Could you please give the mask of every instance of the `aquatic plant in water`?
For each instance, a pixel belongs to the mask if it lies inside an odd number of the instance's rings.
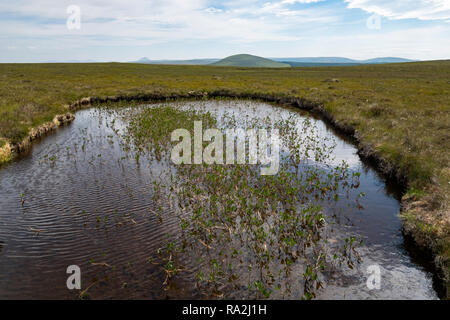
[[[335,217],[324,212],[324,203],[337,203],[340,198],[359,186],[359,174],[350,171],[346,163],[332,164],[333,142],[319,137],[311,121],[306,120],[299,124],[296,119],[291,117],[276,122],[247,119],[244,124],[248,128],[273,127],[279,129],[282,140],[282,159],[278,174],[271,176],[260,176],[258,166],[246,164],[242,165],[173,165],[167,168],[167,173],[154,183],[154,201],[158,203],[161,212],[156,213],[160,222],[164,216],[163,209],[168,203],[179,222],[180,234],[170,236],[166,246],[160,248],[152,259],[152,263],[160,263],[167,274],[163,284],[168,285],[179,277],[194,277],[198,293],[212,297],[229,297],[236,292],[241,297],[255,298],[288,297],[311,299],[323,285],[322,273],[335,264],[351,267],[360,260],[356,248],[358,243],[355,237],[349,236],[338,244],[331,245],[328,241]],[[200,113],[190,110],[179,110],[169,106],[146,109],[130,122],[128,139],[134,143],[137,150],[149,150],[155,154],[158,161],[170,152],[170,132],[181,127],[193,130],[193,120],[201,120],[212,125],[217,124],[210,113]],[[232,115],[224,115],[221,126],[233,128],[239,120]],[[197,264],[199,271],[192,275],[188,273],[188,264]]]

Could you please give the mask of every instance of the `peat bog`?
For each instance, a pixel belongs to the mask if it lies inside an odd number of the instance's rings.
[[[349,299],[354,298],[437,299],[431,273],[409,256],[401,231],[399,191],[388,187],[371,167],[361,162],[354,146],[336,136],[324,123],[296,110],[259,102],[228,100],[201,101],[129,106],[106,105],[78,111],[74,122],[37,142],[21,160],[9,164],[0,170],[0,205],[3,209],[0,225],[0,297],[5,298],[226,298]],[[279,128],[282,139],[280,172],[274,176],[261,176],[256,165],[174,165],[170,160],[170,132],[179,127],[192,131],[193,120],[202,120],[204,128]],[[80,265],[83,275],[82,291],[75,293],[67,291],[65,269],[72,264]],[[382,268],[382,290],[367,290],[367,267],[375,264]]]

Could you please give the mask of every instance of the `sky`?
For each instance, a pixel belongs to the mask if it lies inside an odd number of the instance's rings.
[[[142,58],[159,59],[221,58],[234,54],[245,53],[268,57],[344,57],[356,59],[366,59],[378,57],[400,57],[418,60],[450,59],[450,0],[224,0],[16,0],[12,1],[2,0],[0,4],[0,62],[97,61],[132,61]]]

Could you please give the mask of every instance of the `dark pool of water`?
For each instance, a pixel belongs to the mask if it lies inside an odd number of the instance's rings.
[[[37,298],[68,299],[77,298],[79,292],[69,291],[66,286],[68,265],[78,265],[82,271],[82,289],[88,289],[90,297],[95,299],[116,298],[120,299],[141,298],[155,299],[196,297],[188,284],[179,283],[175,290],[164,290],[162,285],[165,275],[158,266],[147,261],[166,240],[168,233],[176,230],[177,221],[166,219],[161,225],[153,212],[157,209],[152,199],[152,177],[156,168],[145,161],[138,161],[124,149],[122,142],[110,125],[115,118],[115,128],[121,130],[124,125],[116,113],[98,109],[78,111],[74,122],[37,142],[29,153],[21,159],[0,170],[0,298]],[[396,196],[375,171],[360,161],[354,146],[336,137],[335,161],[346,160],[352,170],[362,171],[360,191],[367,195],[361,202],[363,210],[347,206],[343,207],[345,217],[338,229],[340,234],[353,233],[364,239],[364,245],[359,249],[363,262],[340,277],[328,279],[325,287],[318,295],[318,299],[438,299],[433,287],[432,274],[408,255],[401,232],[401,223],[398,217],[400,206]],[[243,117],[280,117],[294,113],[300,119],[305,116],[296,111],[261,103],[237,101],[187,102],[178,106],[213,110],[219,119],[227,111]],[[367,269],[369,265],[378,265],[381,270],[381,290],[369,290],[366,285]],[[321,121],[313,120],[318,127],[321,135],[331,137],[336,136]]]

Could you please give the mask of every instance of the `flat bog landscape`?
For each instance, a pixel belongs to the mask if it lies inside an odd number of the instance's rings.
[[[304,296],[306,289],[299,283],[288,290],[287,284],[295,279],[305,265],[311,262],[308,254],[300,253],[290,256],[278,251],[295,246],[279,240],[291,238],[329,256],[321,262],[328,269],[314,284],[323,283],[323,289],[306,291],[320,299],[336,299],[345,296],[352,299],[391,298],[437,299],[432,273],[409,255],[400,231],[401,223],[397,216],[401,192],[396,185],[387,185],[371,166],[361,162],[352,143],[337,137],[324,123],[294,109],[274,106],[265,103],[232,99],[162,103],[134,106],[90,108],[79,112],[73,123],[35,145],[32,154],[3,170],[1,195],[6,221],[1,232],[8,236],[8,255],[3,259],[0,269],[9,276],[1,278],[2,297],[74,298],[74,294],[57,284],[65,279],[64,274],[51,280],[56,289],[49,292],[43,284],[49,279],[31,281],[42,269],[51,270],[55,273],[73,260],[80,261],[80,268],[88,272],[87,278],[95,285],[84,294],[92,298],[181,298],[212,298],[218,294],[231,298],[292,298]],[[224,129],[234,125],[245,128],[257,125],[284,127],[283,156],[280,162],[279,178],[265,178],[249,168],[239,169],[231,166],[223,172],[219,166],[206,172],[186,167],[171,175],[175,169],[162,148],[147,148],[149,135],[164,145],[165,136],[157,135],[160,129],[155,126],[169,120],[186,121],[185,116],[191,116]],[[294,228],[298,222],[289,221],[290,203],[304,203],[314,201],[314,206],[302,205],[306,216],[317,217],[320,223],[303,227],[305,234],[301,236],[282,230],[268,232],[263,242],[245,233],[258,230],[260,223]],[[267,292],[247,288],[260,278],[252,273],[250,279],[238,275],[256,262],[264,264],[263,273],[270,271],[281,290],[270,292],[270,278],[263,277]],[[392,284],[375,293],[365,288],[364,270],[377,261],[382,261],[385,281]],[[297,166],[298,172],[292,173],[295,152],[302,147],[311,150],[310,159]],[[257,249],[264,244],[273,257],[256,258],[241,249],[248,246],[249,252]],[[240,230],[239,234],[227,235],[222,233],[224,227]],[[290,276],[283,265],[283,259],[292,259]],[[22,205],[13,199],[22,191],[26,202]],[[26,187],[14,178],[18,175],[27,177]],[[344,250],[338,246],[352,240],[352,246]],[[273,219],[273,210],[288,217]],[[205,236],[212,228],[216,228],[213,239]],[[186,209],[197,213],[187,221]],[[260,213],[257,221],[247,211]],[[234,267],[229,267],[217,257],[228,260]],[[282,194],[292,188],[290,197]],[[213,279],[199,279],[213,274]],[[146,126],[148,119],[152,119],[150,128]],[[130,147],[130,139],[137,145]],[[24,271],[30,278],[23,279]],[[183,232],[182,240],[176,235]],[[275,210],[270,204],[277,202]],[[203,286],[196,289],[195,282]],[[192,189],[197,195],[188,194]],[[51,185],[58,188],[42,188]]]
[[[295,310],[313,300],[448,300],[450,296],[450,54],[440,30],[447,30],[448,9],[437,0],[429,11],[420,0],[415,11],[378,1],[315,1],[279,1],[253,4],[151,2],[153,12],[139,0],[125,8],[113,3],[103,15],[98,13],[98,3],[68,6],[69,19],[59,28],[59,15],[31,12],[26,0],[0,14],[19,25],[25,15],[37,16],[23,26],[40,45],[34,45],[17,30],[0,31],[11,42],[0,55],[0,300],[171,300],[169,313],[175,316],[277,316],[280,308]],[[318,21],[327,21],[330,35],[323,35]],[[412,33],[417,33],[428,41],[418,43]],[[367,20],[363,31],[352,28]],[[410,35],[405,41],[397,38],[402,33]],[[70,41],[59,34],[70,31]],[[310,26],[296,20],[311,19]],[[29,45],[20,52],[20,41]],[[37,25],[45,27],[39,37]]]
[[[401,232],[422,246],[441,259],[441,268],[433,271],[432,263],[417,262],[422,274],[432,288],[432,273],[445,272],[444,267],[448,257],[448,206],[449,91],[450,62],[438,62],[372,66],[317,68],[297,68],[289,70],[188,66],[161,66],[126,64],[92,64],[2,65],[2,111],[1,134],[12,148],[25,140],[31,128],[40,126],[53,119],[55,115],[68,113],[80,108],[101,108],[106,104],[118,104],[124,113],[133,113],[132,105],[140,105],[146,101],[166,101],[169,106],[179,98],[186,102],[177,105],[191,105],[196,99],[202,104],[210,100],[227,99],[218,108],[224,112],[230,112],[242,122],[242,113],[253,109],[250,100],[289,105],[298,100],[296,108],[313,111],[307,116],[322,119],[334,133],[355,146],[349,157],[353,159],[358,151],[366,165],[355,165],[360,171],[368,165],[376,177],[379,172],[381,180],[375,184],[394,184],[393,191],[387,191],[393,200],[382,200],[386,204],[393,201],[392,209],[377,209],[369,198],[384,193],[379,190],[362,191],[368,198],[360,217],[351,219],[351,225],[362,219],[364,225],[373,219],[380,219],[370,230],[378,234],[386,222],[393,230],[388,237],[395,237],[395,246],[405,246]],[[112,155],[104,154],[110,142],[108,125],[97,127],[94,123],[113,117],[109,121],[115,122],[115,117],[98,115],[93,124],[85,123],[85,113],[78,111],[69,133],[59,128],[54,137],[43,138],[38,146],[27,147],[27,157],[16,164],[5,165],[2,171],[2,189],[9,194],[2,206],[5,214],[11,213],[25,236],[36,245],[37,252],[49,250],[46,233],[54,240],[53,227],[62,227],[66,224],[53,223],[55,212],[49,211],[47,218],[42,208],[62,202],[62,215],[66,215],[71,242],[67,245],[69,250],[75,235],[87,232],[88,239],[105,232],[116,233],[114,225],[131,224],[129,233],[140,233],[139,214],[151,220],[167,211],[167,207],[157,214],[157,204],[152,201],[151,187],[141,194],[151,182],[136,186],[134,180],[154,176],[150,168],[142,167],[130,177],[114,178],[122,188],[116,191],[110,178],[104,179],[118,170],[107,164],[124,158],[137,158],[131,151],[121,154],[113,148]],[[83,245],[81,261],[91,268],[97,263],[110,265],[123,254],[116,245],[106,246],[102,237],[99,246],[90,244],[88,256]],[[122,201],[128,187],[134,206],[120,209],[120,204],[113,205],[108,197],[124,194],[118,198]],[[137,248],[136,253],[141,259],[138,269],[145,275],[145,260],[159,249],[150,247],[145,249]],[[4,242],[4,271],[9,270],[8,251],[14,252],[12,238],[6,238]],[[268,106],[267,117],[273,119],[280,116],[281,108]],[[77,201],[73,196],[85,188],[83,184],[95,187]],[[354,234],[376,244],[378,237],[358,234],[355,227]],[[132,160],[122,171],[135,170],[136,160]],[[392,292],[392,298],[408,297],[405,292]],[[82,184],[69,192],[64,185],[74,188],[74,180]],[[341,298],[338,288],[332,293],[330,298]],[[1,292],[5,297],[17,295],[9,290]],[[138,242],[146,233],[141,233],[136,240],[123,243],[128,248],[128,242]],[[117,252],[108,259],[108,252],[113,246]],[[409,250],[408,246],[398,250],[404,255]],[[20,164],[39,168],[15,168]],[[435,276],[436,287],[442,286],[442,282]],[[53,188],[62,194],[48,195]],[[202,112],[212,112],[206,103]],[[329,280],[331,289],[340,286]],[[43,177],[39,173],[43,167],[47,172]],[[132,186],[126,184],[127,179],[133,179]],[[241,105],[239,113],[235,109],[235,104]],[[89,220],[94,231],[88,231]],[[87,171],[86,179],[79,170]],[[389,218],[382,219],[381,214],[388,214]],[[150,139],[155,132],[146,132]],[[177,114],[172,121],[178,125]],[[362,161],[343,157],[347,161]],[[167,139],[171,131],[166,127]],[[101,206],[103,196],[107,204]],[[35,209],[37,221],[32,218]],[[158,122],[151,122],[151,126],[157,126]],[[236,98],[245,100],[233,103]],[[46,196],[38,196],[43,190]],[[413,289],[412,295],[420,293]]]

